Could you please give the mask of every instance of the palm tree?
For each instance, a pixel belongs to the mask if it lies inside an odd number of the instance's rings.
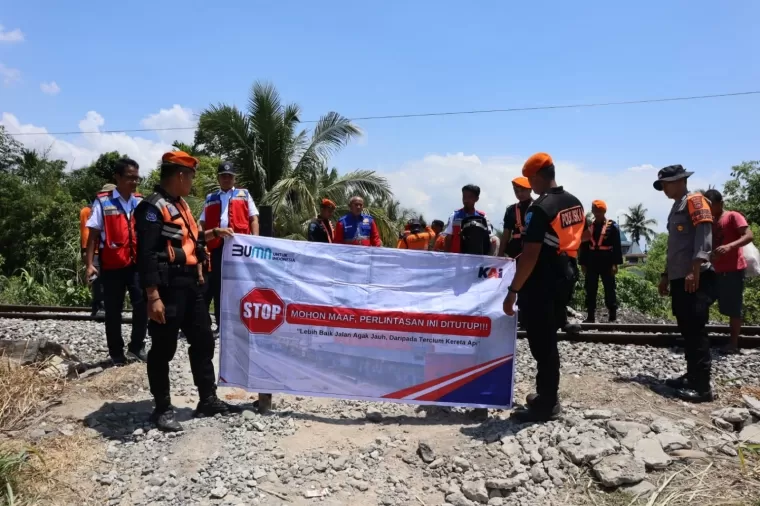
[[[657,220],[646,217],[648,210],[644,208],[642,204],[629,207],[628,213],[624,213],[625,222],[622,226],[623,231],[627,233],[633,242],[640,246],[640,239],[643,238],[649,243],[657,233],[650,227],[657,225]]]

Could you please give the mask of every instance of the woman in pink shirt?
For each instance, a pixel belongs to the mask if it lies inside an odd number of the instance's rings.
[[[736,211],[724,211],[722,195],[716,190],[712,189],[705,192],[704,196],[710,201],[713,218],[713,251],[711,261],[718,278],[718,304],[720,313],[730,318],[730,341],[724,351],[735,354],[739,348],[739,337],[741,332],[744,282],[745,271],[747,264],[741,248],[753,240],[753,235],[744,216]]]

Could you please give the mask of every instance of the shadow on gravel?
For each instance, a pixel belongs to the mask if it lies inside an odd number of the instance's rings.
[[[352,417],[338,418],[322,416],[311,413],[304,413],[293,411],[271,412],[275,416],[291,417],[297,419],[342,426],[365,425],[413,425],[417,426],[424,425],[470,425],[482,423],[475,419],[471,411],[454,410],[450,408],[433,406],[418,406],[415,411],[419,414],[424,414],[424,416],[394,415],[388,415],[370,412],[366,417]]]
[[[153,408],[153,403],[150,399],[140,401],[106,402],[97,410],[86,416],[84,420],[86,425],[100,433],[104,438],[116,440],[123,440],[131,438],[136,429],[143,429],[146,433],[152,426],[148,420]],[[178,421],[183,422],[192,418],[193,412],[192,408],[175,408]]]
[[[666,398],[676,398],[675,391],[671,388],[665,385],[663,381],[650,375],[642,374],[638,374],[633,376],[617,376],[612,380],[617,383],[636,383],[647,388],[656,394]]]

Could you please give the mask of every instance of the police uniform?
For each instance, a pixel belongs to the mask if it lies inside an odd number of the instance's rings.
[[[248,190],[234,187],[226,191],[218,190],[206,196],[203,210],[199,219],[203,224],[205,230],[212,230],[216,228],[231,228],[236,234],[251,235],[250,219],[258,215],[258,210]],[[220,323],[221,268],[223,247],[223,239],[215,237],[207,242],[207,247],[210,253],[210,271],[208,275],[208,286],[204,287],[207,311],[213,299],[214,305],[214,314],[217,327]],[[217,174],[237,174],[236,170],[232,162],[224,161],[218,167]]]
[[[144,344],[148,320],[146,302],[138,278],[136,266],[137,239],[135,231],[134,210],[142,200],[141,194],[132,194],[126,199],[115,189],[98,193],[87,222],[88,229],[100,231],[101,240],[98,251],[99,267],[99,279],[102,284],[104,301],[106,338],[110,357],[115,364],[123,364],[130,360],[145,360]],[[125,356],[122,334],[122,316],[125,292],[129,292],[132,309],[132,323],[131,340],[128,346],[128,352]]]
[[[706,326],[709,319],[709,309],[715,299],[717,281],[710,259],[712,248],[712,215],[708,201],[701,193],[687,194],[675,201],[668,216],[668,242],[665,271],[662,276],[668,280],[672,302],[672,311],[684,340],[687,371],[682,377],[665,381],[667,385],[678,389],[678,395],[684,400],[696,402],[710,401],[714,399],[711,384],[711,365],[710,342]],[[658,174],[658,179],[654,184],[655,189],[662,191],[662,181],[672,181],[689,177],[693,173],[685,171],[681,165],[664,167]],[[686,278],[692,271],[692,263],[696,260],[701,260],[699,283],[697,290],[691,293],[686,290]]]
[[[331,222],[318,216],[310,222],[308,230],[308,241],[312,242],[331,243],[333,242],[333,227]]]
[[[537,362],[536,391],[537,395],[529,396],[529,407],[538,419],[546,419],[558,413],[558,392],[560,376],[560,361],[558,349],[558,330],[566,323],[566,307],[569,302],[574,284],[577,279],[577,257],[585,225],[585,216],[582,204],[578,199],[560,187],[551,188],[534,201],[526,215],[526,229],[522,238],[525,244],[534,243],[541,244],[540,253],[534,268],[519,291],[517,298],[532,355]],[[530,176],[542,168],[553,163],[548,154],[537,158],[531,156],[523,170],[523,175]]]
[[[173,415],[170,394],[169,365],[176,351],[179,331],[183,332],[189,344],[189,355],[192,374],[201,399],[196,414],[228,413],[231,407],[216,397],[215,373],[213,364],[214,342],[209,315],[198,280],[197,264],[205,259],[205,244],[189,207],[183,198],[170,195],[163,187],[157,186],[154,193],[145,199],[136,209],[135,217],[138,240],[138,268],[141,282],[145,288],[156,287],[165,308],[165,324],[150,320],[149,327],[152,343],[147,362],[148,381],[157,407],[152,418],[155,422],[163,413],[172,412],[173,427],[158,427],[167,430],[181,430]],[[164,154],[163,164],[177,165],[194,170],[198,161],[181,151]]]
[[[579,260],[580,265],[586,267],[585,280],[584,284],[586,295],[585,301],[588,314],[586,324],[595,322],[595,316],[599,279],[601,278],[604,290],[604,301],[609,313],[609,321],[613,323],[616,319],[617,306],[616,289],[616,279],[612,268],[623,263],[620,231],[617,223],[612,220],[606,220],[600,223],[593,221],[588,230],[589,241],[583,242],[580,253]],[[601,201],[594,201],[592,205],[606,210],[606,204]]]

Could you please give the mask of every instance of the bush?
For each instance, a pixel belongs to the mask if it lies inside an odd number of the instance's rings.
[[[633,271],[620,270],[616,278],[617,284],[617,297],[619,306],[629,308],[648,315],[659,318],[670,318],[669,298],[660,297],[656,286],[651,283]],[[571,303],[574,309],[582,312],[586,310],[585,303],[586,292],[584,286],[585,279],[582,275],[576,286]],[[604,308],[604,294],[603,287],[600,280],[597,295],[597,307]]]

